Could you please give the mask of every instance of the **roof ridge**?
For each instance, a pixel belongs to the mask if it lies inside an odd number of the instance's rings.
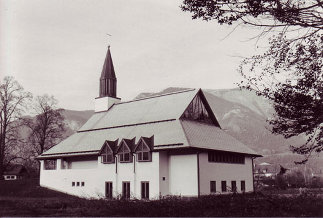
[[[189,89],[173,92],[157,95],[155,95],[148,97],[141,98],[128,101],[116,103],[115,105],[127,103],[131,103],[132,102],[144,100],[154,98],[165,96],[169,95],[178,94],[182,93],[196,90],[196,88],[192,88],[190,89]]]

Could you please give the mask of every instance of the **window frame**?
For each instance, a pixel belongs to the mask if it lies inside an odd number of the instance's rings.
[[[142,181],[141,184],[141,199],[149,199],[149,181]]]
[[[241,192],[245,192],[246,190],[246,185],[245,180],[241,180],[240,184]]]
[[[48,159],[44,160],[44,170],[57,170],[57,160],[55,159]],[[50,165],[51,161],[53,164],[53,166]]]
[[[113,197],[113,183],[112,181],[109,181],[105,182],[105,197],[109,199],[112,199]]]
[[[133,162],[132,154],[131,150],[127,145],[125,142],[122,142],[121,146],[118,152],[118,158],[120,163],[129,163]],[[129,159],[127,160],[125,160],[125,158],[127,154],[129,155]],[[125,148],[128,150],[127,153],[124,149]]]
[[[227,192],[227,186],[226,181],[221,181],[221,191],[223,192]]]
[[[130,181],[123,181],[122,184],[122,198],[126,199],[130,199],[131,191]]]
[[[106,144],[103,150],[103,152],[101,152],[101,163],[106,164],[113,164],[115,161],[115,155],[113,151],[108,144]],[[108,160],[108,157],[111,157],[111,160]]]
[[[212,151],[208,151],[208,162],[221,163],[236,164],[240,164],[244,165],[245,163],[245,155],[233,153],[221,152]]]
[[[210,181],[210,193],[216,193],[216,181]]]
[[[140,162],[151,162],[152,160],[152,155],[151,151],[149,147],[144,140],[140,140],[135,152],[137,157],[137,161]],[[143,156],[144,158],[144,153],[147,153],[148,155],[148,159],[144,159]],[[140,149],[141,146],[142,148],[142,150],[138,150]]]
[[[231,191],[233,192],[237,192],[237,184],[235,180],[232,180],[231,183]]]

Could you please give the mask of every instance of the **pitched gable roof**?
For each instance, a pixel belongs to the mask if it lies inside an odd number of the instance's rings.
[[[114,105],[107,111],[95,113],[79,130],[79,132],[106,128],[117,127],[128,125],[134,125],[154,122],[174,119],[178,119],[180,117],[199,90],[193,89],[188,90],[146,98],[126,102],[122,102]]]
[[[108,146],[114,154],[115,153],[116,153],[118,143],[119,139],[118,139],[114,141],[112,141],[106,140],[103,145],[99,153],[100,154],[104,151],[105,147],[106,147]]]
[[[150,150],[151,152],[154,148],[154,136],[148,137],[144,137],[142,136],[137,143],[134,149],[134,151],[135,153],[137,149],[141,142],[148,146],[148,147]]]
[[[182,114],[198,93],[201,92],[202,100],[206,102],[207,107],[209,107],[202,91],[193,89],[167,94],[115,104],[107,111],[95,113],[80,129],[79,131],[44,153],[39,157],[42,158],[60,154],[64,155],[68,153],[84,153],[95,152],[98,154],[102,147],[103,143],[107,140],[111,141],[136,138],[138,142],[141,137],[149,137],[154,136],[154,150],[170,148],[191,147],[218,150],[256,155],[258,154],[246,146],[220,129],[216,119],[214,124],[210,124],[200,123],[196,121],[190,121],[181,119]],[[207,111],[215,117],[213,112],[210,107]]]
[[[118,147],[117,148],[116,152],[117,154],[120,150],[122,146],[127,146],[131,153],[132,151],[133,153],[136,144],[135,141],[136,137],[132,138],[134,139],[129,139],[123,138],[120,143]]]

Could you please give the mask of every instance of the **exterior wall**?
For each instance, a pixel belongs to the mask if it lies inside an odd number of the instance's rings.
[[[170,178],[169,173],[169,157],[166,151],[162,152],[159,152],[159,179],[160,195],[163,196],[169,195],[169,182]]]
[[[113,197],[121,197],[122,191],[122,181],[130,181],[130,186],[131,198],[141,198],[141,181],[149,181],[149,193],[150,199],[159,198],[159,152],[152,152],[152,162],[137,162],[135,155],[133,163],[121,163],[117,162],[112,164],[102,164],[99,156],[94,169],[93,161],[84,161],[81,168],[61,169],[61,159],[57,160],[57,170],[44,170],[44,161],[41,161],[41,166],[40,185],[52,189],[70,194],[88,198],[101,198],[105,197],[105,186],[106,182],[113,182]],[[72,186],[72,182],[75,182],[75,186]],[[77,186],[77,182],[79,182],[79,186]],[[84,186],[80,185],[84,182]]]
[[[113,104],[118,103],[122,100],[118,98],[108,97],[100,97],[95,99],[95,112],[105,111],[109,109]]]
[[[149,181],[149,193],[150,199],[155,199],[160,196],[171,195],[194,196],[198,196],[198,173],[197,154],[168,155],[167,152],[152,152],[152,162],[138,162],[135,155],[132,163],[120,163],[117,161],[112,164],[103,164],[100,157],[95,161],[86,161],[72,165],[72,169],[61,169],[61,159],[57,160],[57,170],[44,170],[44,162],[41,160],[41,171],[40,182],[41,186],[47,187],[55,190],[78,196],[100,198],[105,197],[105,186],[106,182],[113,182],[113,197],[121,197],[122,191],[122,181],[130,182],[130,186],[131,198],[141,198],[141,182],[145,181]],[[252,161],[250,157],[245,157],[245,164],[235,164],[208,162],[208,154],[205,152],[199,154],[199,168],[200,194],[205,195],[210,194],[210,181],[216,181],[216,191],[221,193],[221,181],[226,181],[228,187],[231,187],[231,181],[236,181],[237,187],[237,191],[241,192],[241,180],[245,181],[246,192],[253,191],[252,165]],[[71,186],[73,181],[76,186]],[[84,186],[81,185],[84,181]]]
[[[208,162],[208,153],[203,153],[199,154],[200,166],[200,194],[205,195],[210,194],[210,181],[216,181],[216,191],[221,194],[221,181],[227,181],[227,187],[231,187],[231,181],[236,181],[237,191],[240,192],[241,190],[241,181],[244,180],[245,184],[246,192],[250,192],[253,191],[253,186],[252,163],[252,159],[249,157],[245,157],[245,164],[234,164],[226,163]]]
[[[86,161],[82,160],[84,161],[73,161],[69,162],[69,168],[72,169],[94,169],[98,167],[98,161],[94,160],[84,160]]]
[[[169,189],[171,195],[194,196],[198,196],[198,188],[197,165],[197,154],[186,154],[184,155],[170,155],[168,165],[169,163]]]

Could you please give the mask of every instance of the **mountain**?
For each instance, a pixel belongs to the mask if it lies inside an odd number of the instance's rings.
[[[93,114],[94,112],[94,110],[90,110],[82,111],[71,110],[65,109],[63,113],[63,114],[65,118],[65,124],[67,125],[68,129],[69,132],[72,133],[77,131]],[[70,135],[72,134],[68,134]]]

